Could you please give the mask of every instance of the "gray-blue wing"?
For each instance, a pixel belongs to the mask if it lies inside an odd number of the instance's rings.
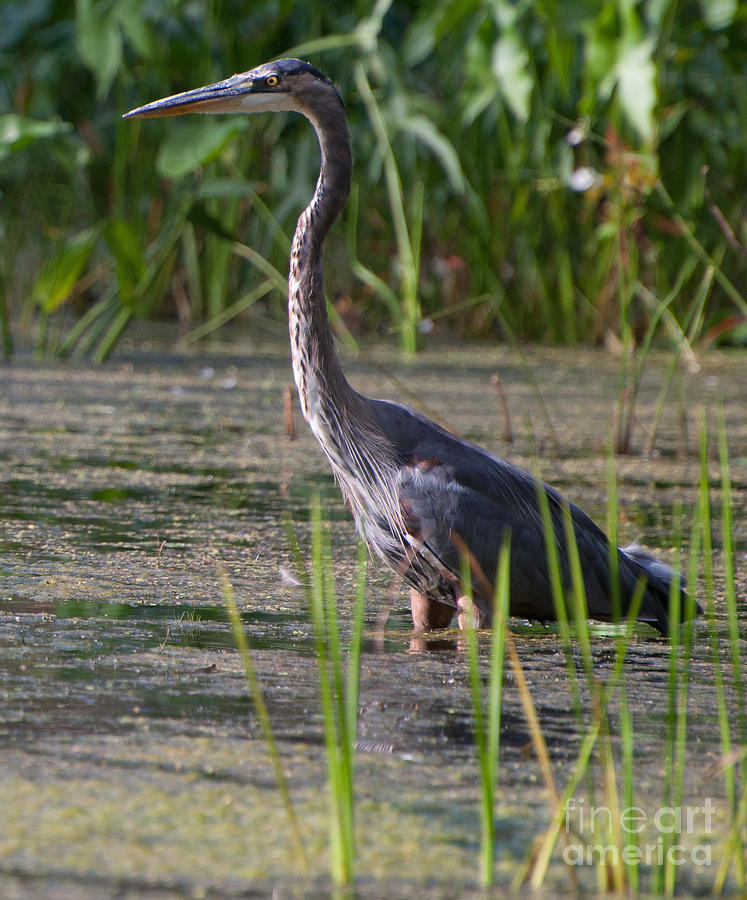
[[[537,500],[538,482],[532,475],[470,443],[460,439],[401,405],[371,400],[373,414],[395,450],[399,467],[398,493],[407,528],[415,544],[421,544],[424,551],[407,572],[408,581],[428,596],[453,605],[456,600],[464,550],[468,551],[476,600],[486,611],[490,608],[497,561],[504,535],[511,533],[510,601],[512,614],[544,620],[555,618],[543,528]],[[610,597],[609,546],[606,536],[592,520],[548,485],[540,483],[548,498],[565,587],[571,582],[563,524],[563,507],[566,502],[571,513],[584,580],[589,615],[608,620],[612,614]],[[641,576],[650,582],[638,617],[665,632],[667,627],[666,601],[672,569],[650,557],[618,550],[621,605],[625,611]]]

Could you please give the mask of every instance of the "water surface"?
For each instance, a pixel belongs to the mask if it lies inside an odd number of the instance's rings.
[[[308,534],[309,498],[318,492],[332,526],[338,595],[345,624],[353,591],[355,547],[352,524],[317,446],[299,418],[295,442],[285,436],[282,395],[291,373],[285,347],[223,345],[184,355],[132,347],[101,368],[18,358],[0,369],[0,756],[0,892],[8,896],[192,896],[254,892],[327,890],[325,765],[312,636],[303,593],[287,575],[294,570],[282,520],[289,514],[303,541]],[[371,566],[362,672],[357,779],[360,886],[363,896],[452,896],[476,891],[479,837],[478,774],[465,653],[457,634],[423,646],[412,643],[405,596],[379,566]],[[510,348],[432,349],[408,365],[383,348],[346,365],[352,381],[365,393],[397,399],[443,417],[454,430],[528,467],[538,453],[544,476],[603,524],[606,516],[606,447],[617,412],[619,363],[596,351],[528,349],[525,360]],[[712,429],[723,401],[732,457],[741,598],[744,594],[747,416],[742,357],[715,353],[704,358],[700,373],[680,377],[663,417],[653,458],[618,458],[621,539],[640,541],[674,562],[673,533],[687,536],[698,476],[697,431],[701,410]],[[497,872],[505,891],[551,811],[512,675],[507,672],[499,775]],[[580,729],[571,709],[564,655],[556,629],[515,621],[516,641],[561,786],[578,752]],[[661,792],[668,664],[667,647],[642,625],[631,648],[626,681],[636,729],[636,785],[642,799],[654,807]],[[224,612],[218,566],[227,572],[234,586],[312,861],[311,883],[302,877]],[[698,624],[691,689],[686,804],[713,798],[720,830],[727,818],[719,756],[714,680],[706,626]],[[667,366],[654,360],[641,387],[634,447],[644,447]],[[598,677],[606,677],[615,657],[610,628],[595,628],[593,650]],[[715,872],[693,865],[683,876],[692,890],[708,889]],[[499,372],[511,419],[510,445],[491,374]],[[383,633],[377,629],[377,614],[394,588],[397,598]],[[568,886],[568,872],[558,860],[550,875],[552,892]],[[719,637],[728,667],[723,610],[718,609]],[[594,886],[593,873],[579,868],[581,882]],[[736,717],[734,690],[726,696]]]

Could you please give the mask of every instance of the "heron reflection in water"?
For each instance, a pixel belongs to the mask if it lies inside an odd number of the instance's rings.
[[[549,506],[564,587],[571,587],[569,553],[564,531],[564,509],[569,509],[582,570],[589,617],[605,620],[613,619],[610,550],[606,536],[586,514],[527,472],[454,435],[401,404],[363,397],[350,386],[341,368],[327,316],[323,283],[323,244],[328,231],[345,206],[349,194],[352,162],[350,138],[344,103],[332,82],[310,64],[296,59],[280,59],[210,85],[162,99],[129,112],[125,117],[158,117],[194,113],[242,113],[292,111],[303,114],[315,128],[321,150],[321,167],[314,195],[298,219],[290,254],[288,311],[293,370],[302,412],[324,451],[367,545],[409,583],[413,623],[416,632],[448,627],[456,611],[461,628],[469,607],[462,587],[461,562],[466,553],[472,572],[475,625],[490,626],[497,561],[503,540],[510,539],[510,614],[543,621],[556,618],[537,491],[544,491]],[[616,552],[619,610],[625,615],[640,580],[646,582],[637,617],[667,635],[670,586],[675,572],[634,545]],[[685,593],[679,589],[683,612]]]

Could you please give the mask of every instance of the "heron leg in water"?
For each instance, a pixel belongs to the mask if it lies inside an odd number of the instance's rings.
[[[468,617],[471,613],[473,626],[476,629],[490,628],[491,622],[490,616],[486,611],[481,609],[471,598],[460,596],[457,600],[458,620],[459,628],[463,630],[468,626]]]
[[[453,607],[428,598],[414,588],[410,588],[410,596],[411,610],[414,628],[415,632],[447,628],[452,620],[455,611]]]

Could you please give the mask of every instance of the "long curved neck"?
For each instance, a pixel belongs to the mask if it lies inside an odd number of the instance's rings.
[[[350,139],[342,101],[334,95],[314,107],[301,109],[315,127],[321,149],[321,169],[313,199],[299,218],[292,244],[289,279],[289,321],[293,369],[303,414],[327,456],[341,488],[351,507],[360,531],[368,535],[377,552],[390,545],[399,547],[405,543],[405,532],[396,491],[396,462],[393,447],[377,422],[370,402],[352,389],[342,371],[327,317],[323,283],[323,241],[331,226],[344,207],[350,191],[351,163]]]
[[[331,226],[345,206],[349,194],[352,163],[349,132],[343,105],[333,96],[322,108],[302,110],[315,128],[321,148],[321,169],[313,198],[298,220],[291,248],[289,279],[289,323],[293,369],[303,413],[317,436],[321,440],[317,425],[320,416],[326,420],[329,406],[346,407],[355,395],[344,376],[337,354],[326,311],[323,278],[323,242]]]

